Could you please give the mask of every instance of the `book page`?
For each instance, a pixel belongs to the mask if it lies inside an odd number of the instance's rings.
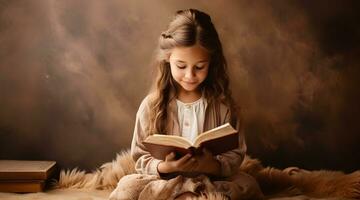
[[[193,145],[195,148],[199,147],[202,142],[211,140],[213,139],[222,137],[230,134],[237,133],[237,130],[236,130],[228,123],[225,124],[220,126],[203,133],[197,136]]]
[[[155,144],[173,146],[187,149],[188,148],[192,146],[191,142],[185,138],[180,136],[170,135],[155,134],[150,136],[143,142],[146,142]]]

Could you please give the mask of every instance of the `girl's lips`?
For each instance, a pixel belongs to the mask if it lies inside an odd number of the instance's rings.
[[[184,83],[189,84],[196,84],[198,82],[195,81],[191,82],[183,81]]]

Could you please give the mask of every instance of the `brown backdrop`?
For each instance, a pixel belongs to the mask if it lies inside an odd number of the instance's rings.
[[[155,71],[149,67],[158,36],[166,27],[174,11],[185,8],[198,8],[210,14],[220,34],[228,61],[231,74],[233,92],[237,102],[242,105],[246,122],[246,131],[249,154],[260,159],[267,165],[282,167],[295,165],[310,169],[324,168],[351,171],[360,168],[360,158],[356,155],[360,139],[359,114],[360,108],[359,85],[359,26],[358,1],[258,1],[185,1],[108,1],[66,0],[12,1],[1,0],[0,5],[0,159],[52,159],[58,161],[61,167],[71,168],[77,166],[83,169],[92,169],[115,158],[116,153],[130,147],[135,115],[139,104],[148,91]]]

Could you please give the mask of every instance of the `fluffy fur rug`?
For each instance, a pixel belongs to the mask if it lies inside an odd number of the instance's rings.
[[[283,170],[270,167],[263,167],[259,160],[251,158],[247,156],[239,169],[253,176],[258,182],[267,199],[293,196],[298,195],[305,195],[309,197],[320,198],[333,198],[360,199],[360,170],[354,172],[350,174],[345,174],[338,171],[328,171],[324,170],[316,171],[310,171],[304,170],[294,167],[287,168]],[[98,169],[90,174],[77,169],[69,170],[62,170],[60,173],[59,181],[55,183],[55,188],[62,189],[66,188],[81,189],[114,190],[121,177],[128,174],[135,173],[134,166],[134,162],[131,157],[129,151],[124,151],[116,156],[115,160],[104,164]],[[198,199],[224,199],[222,195],[214,193],[215,194],[207,194],[207,198],[203,196]]]

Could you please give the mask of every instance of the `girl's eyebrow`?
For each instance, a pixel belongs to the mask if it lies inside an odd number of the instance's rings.
[[[208,60],[201,60],[195,63],[199,63],[210,62]],[[176,62],[187,63],[184,61],[180,60],[176,60]]]

